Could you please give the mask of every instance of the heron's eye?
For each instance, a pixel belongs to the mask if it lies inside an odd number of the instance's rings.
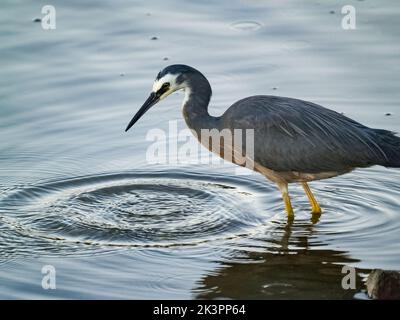
[[[158,90],[156,94],[159,96],[160,96],[169,90],[170,84],[169,82],[164,82],[166,83],[163,83],[159,90]]]

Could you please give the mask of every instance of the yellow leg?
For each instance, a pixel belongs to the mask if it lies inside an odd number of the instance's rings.
[[[302,185],[307,196],[309,200],[312,207],[312,213],[314,214],[318,214],[322,213],[321,207],[320,207],[313,194],[307,183],[308,182],[302,182]]]
[[[285,207],[288,217],[292,217],[294,216],[294,212],[292,207],[290,197],[288,191],[288,184],[286,183],[278,183],[278,186],[282,194],[283,202],[284,200]]]

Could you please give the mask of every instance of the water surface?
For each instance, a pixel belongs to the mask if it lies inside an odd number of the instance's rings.
[[[271,94],[301,98],[327,106],[369,126],[400,131],[400,48],[399,7],[396,1],[177,1],[85,1],[53,1],[57,14],[57,30],[47,31],[31,20],[39,16],[45,1],[5,1],[0,11],[0,298],[152,298],[244,298],[281,299],[336,298],[340,299],[365,298],[363,281],[371,268],[400,269],[399,226],[400,170],[377,167],[357,170],[347,175],[310,184],[325,211],[321,217],[311,217],[307,199],[298,185],[290,186],[296,214],[295,221],[287,221],[280,195],[276,187],[257,174],[239,174],[233,165],[221,162],[212,164],[183,163],[167,148],[169,163],[153,165],[146,160],[146,152],[152,142],[145,139],[150,129],[158,128],[168,133],[167,140],[173,142],[177,134],[168,130],[173,119],[179,130],[185,128],[180,109],[182,94],[175,94],[147,113],[130,132],[124,133],[125,126],[147,96],[155,76],[166,64],[183,63],[199,68],[209,79],[214,91],[210,113],[217,116],[236,100],[254,94]],[[356,7],[358,29],[346,31],[341,28],[341,7],[347,3]],[[57,272],[57,290],[42,290],[43,265],[53,265]],[[356,267],[356,289],[346,290],[341,287],[343,265]]]

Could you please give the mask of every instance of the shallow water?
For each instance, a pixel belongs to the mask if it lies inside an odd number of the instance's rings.
[[[195,66],[209,78],[214,91],[210,112],[214,115],[220,114],[236,100],[254,94],[272,94],[306,99],[329,107],[370,126],[399,131],[400,29],[398,25],[400,10],[395,1],[221,1],[202,3],[191,1],[153,2],[91,1],[53,1],[57,14],[57,30],[46,31],[32,21],[47,2],[9,0],[2,3],[0,17],[0,298],[351,298],[365,298],[363,280],[371,268],[400,269],[399,226],[400,170],[377,167],[357,170],[347,175],[310,184],[325,211],[321,217],[311,217],[307,200],[299,186],[290,186],[297,217],[287,222],[279,191],[261,176],[238,171],[229,163],[197,164],[180,161],[171,148],[167,149],[167,164],[150,164],[145,154],[152,142],[145,139],[149,130],[156,128],[167,131],[170,146],[177,134],[171,127],[185,128],[180,109],[182,94],[173,95],[149,112],[126,134],[124,128],[145,98],[158,71],[167,64],[183,63]],[[341,6],[353,4],[357,11],[357,29],[348,31],[341,29]],[[45,265],[55,266],[57,276],[57,290],[43,290],[41,269]],[[343,265],[356,267],[356,289],[344,290],[341,285]]]

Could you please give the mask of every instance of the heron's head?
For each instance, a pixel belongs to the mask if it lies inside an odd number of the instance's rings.
[[[188,66],[182,65],[170,65],[159,72],[154,82],[152,90],[148,98],[143,105],[135,115],[130,122],[127,127],[125,131],[127,131],[154,105],[174,92],[181,89],[185,89],[188,85],[187,78],[188,80],[188,73],[194,72],[196,70]]]

